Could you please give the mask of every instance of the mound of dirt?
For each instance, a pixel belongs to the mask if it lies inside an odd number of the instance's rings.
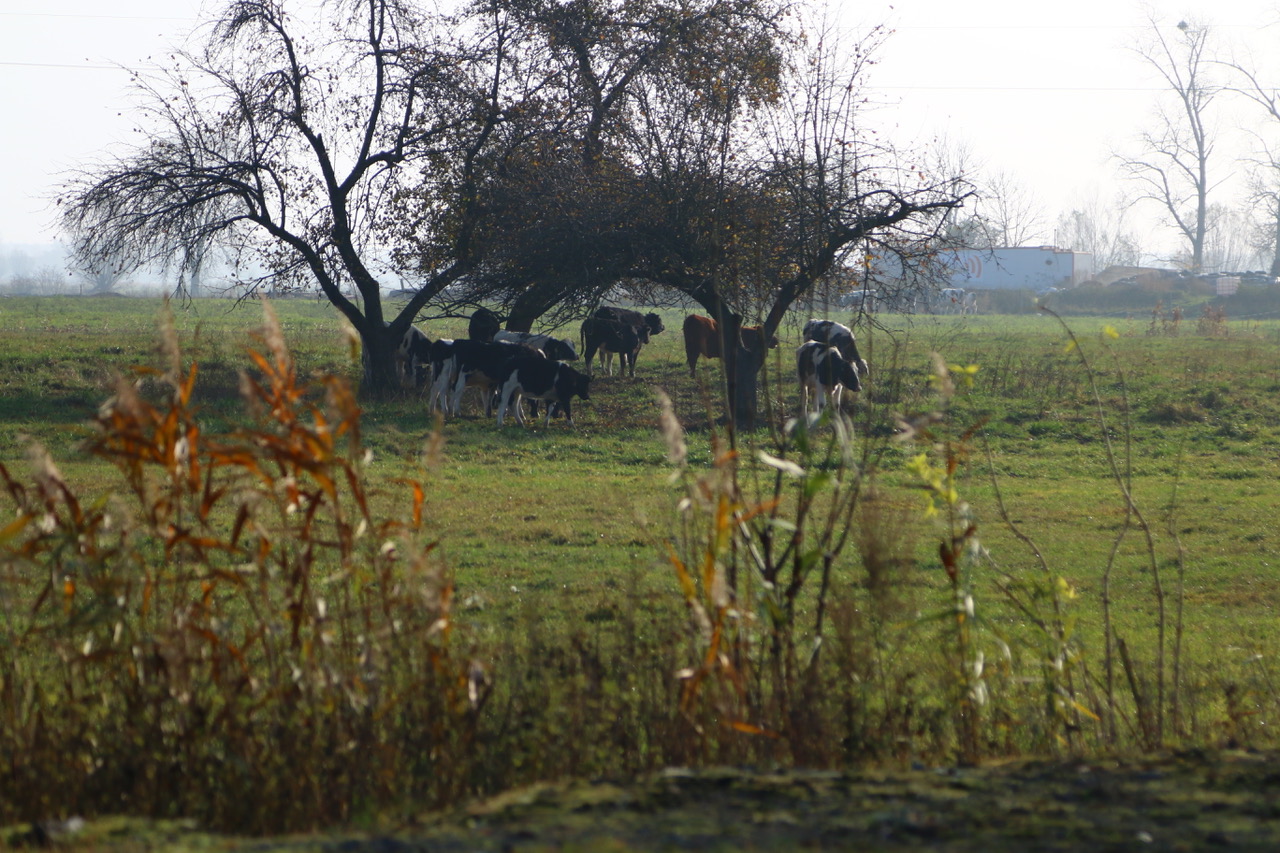
[[[672,770],[628,782],[576,782],[523,788],[453,812],[429,815],[383,832],[269,840],[213,838],[184,825],[91,821],[73,835],[53,842],[64,848],[273,850],[398,851],[667,851],[901,850],[1006,851],[1280,849],[1280,756],[1268,753],[1195,751],[1126,761],[1050,762],[1023,761],[981,767],[902,771],[760,773],[742,769]],[[9,845],[48,844],[47,838],[15,831],[4,838]]]

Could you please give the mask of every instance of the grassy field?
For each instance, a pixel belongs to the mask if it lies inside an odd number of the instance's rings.
[[[262,522],[258,602],[247,596],[240,550],[192,544],[183,552],[150,527],[122,548],[146,584],[115,578],[101,587],[138,608],[110,618],[37,580],[52,561],[88,589],[93,572],[53,546],[32,558],[9,529],[0,732],[14,764],[7,817],[29,819],[63,808],[189,816],[251,832],[361,819],[413,798],[443,804],[533,780],[640,771],[673,763],[758,762],[810,766],[1147,749],[1162,745],[1270,745],[1275,715],[1279,533],[1274,514],[1280,433],[1280,323],[1262,320],[1171,326],[1148,314],[1122,318],[880,316],[857,331],[873,373],[851,408],[850,463],[823,455],[824,427],[808,455],[783,433],[798,404],[791,360],[804,317],[797,317],[763,375],[767,428],[739,437],[731,484],[715,392],[718,362],[688,376],[674,310],[630,378],[597,376],[575,427],[498,427],[475,410],[438,425],[417,395],[364,404],[359,419],[370,520],[411,515],[413,480],[421,483],[432,599],[406,599],[406,582],[357,539],[303,528],[287,513]],[[32,439],[44,446],[83,505],[126,491],[112,464],[84,448],[100,406],[136,365],[163,368],[155,300],[50,298],[0,301],[0,457],[19,481]],[[262,315],[258,307],[205,301],[172,310],[175,337],[195,373],[192,423],[225,435],[250,422],[239,387]],[[275,306],[299,373],[357,378],[349,344],[331,307],[293,299]],[[657,391],[669,395],[689,452],[683,473],[669,462]],[[813,533],[774,575],[760,569],[797,526]],[[211,540],[236,523],[229,497],[205,519]],[[759,451],[803,465],[801,486],[756,456]],[[171,595],[150,568],[181,552]],[[109,750],[102,743],[124,713],[143,720]],[[309,772],[332,781],[333,794],[289,787]],[[730,604],[701,560],[737,578]],[[933,352],[953,368],[954,393],[940,393]],[[431,337],[460,336],[464,322],[427,323]],[[725,522],[716,509],[727,495],[746,522]],[[162,596],[177,614],[163,629],[152,621]],[[368,749],[380,757],[381,775],[346,753]],[[824,539],[821,511],[847,499]],[[815,620],[824,620],[822,668],[816,668]],[[303,753],[320,742],[335,743],[331,759]],[[116,698],[103,684],[133,683]],[[64,685],[31,687],[49,674]],[[683,588],[672,555],[690,574]]]

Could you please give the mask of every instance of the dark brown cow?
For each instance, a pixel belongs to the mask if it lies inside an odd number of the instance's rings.
[[[714,319],[699,315],[688,315],[683,324],[686,358],[692,376],[696,376],[696,364],[699,357],[708,358],[718,358],[722,357],[721,340],[718,324]],[[762,350],[765,339],[763,326],[741,326],[740,335],[744,348],[753,352]],[[777,336],[768,336],[767,348],[775,348],[780,344]]]

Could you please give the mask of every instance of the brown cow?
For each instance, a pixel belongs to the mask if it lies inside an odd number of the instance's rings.
[[[692,376],[696,376],[696,364],[699,357],[710,358],[721,358],[721,342],[718,324],[714,319],[698,315],[688,315],[684,321],[683,329],[687,362]],[[740,335],[744,348],[751,351],[759,351],[764,340],[763,326],[741,326]],[[780,344],[776,336],[768,336],[767,348],[773,349]]]

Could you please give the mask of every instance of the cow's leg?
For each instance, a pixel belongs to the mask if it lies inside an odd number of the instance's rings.
[[[516,421],[518,425],[522,427],[528,422],[522,407],[523,393],[518,385],[512,392],[508,400],[508,405],[513,408],[516,414]]]
[[[434,377],[428,399],[428,407],[429,411],[444,411],[443,403],[444,393],[444,388],[447,384],[448,378],[446,371],[442,370]]]
[[[451,399],[451,409],[453,414],[457,416],[460,412],[461,400],[467,386],[468,373],[460,368],[456,372],[456,378],[454,382],[454,387]]]
[[[521,426],[526,425],[527,421],[522,404],[525,398],[521,389],[516,386],[508,400],[508,405],[513,408],[516,414],[517,423]]]
[[[512,397],[516,395],[516,387],[518,383],[517,375],[513,372],[511,376],[503,386],[501,392],[501,397],[498,409],[497,420],[498,426],[502,427],[504,424],[505,415],[512,401]],[[520,412],[517,399],[517,406],[516,411],[518,422],[520,419]]]
[[[484,402],[484,413],[486,418],[494,416],[495,404],[494,399],[499,390],[486,378],[480,382],[480,387]]]
[[[439,365],[433,364],[432,369],[431,382],[428,397],[428,410],[432,412],[438,411],[438,398],[440,377],[442,371],[437,369]]]

